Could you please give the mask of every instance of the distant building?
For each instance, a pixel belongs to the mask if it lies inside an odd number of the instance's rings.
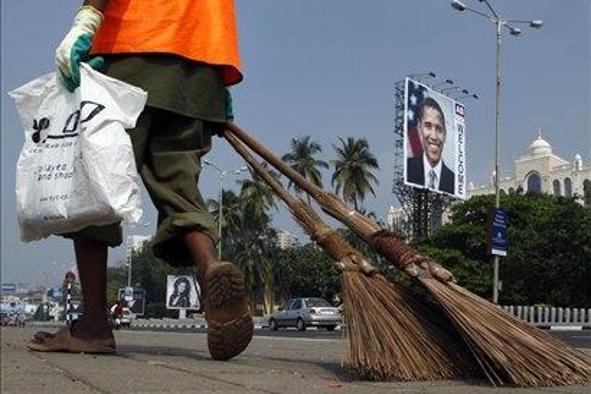
[[[386,218],[386,224],[388,229],[392,231],[399,231],[407,233],[410,228],[410,223],[409,218],[407,213],[404,209],[400,207],[396,208],[394,206],[390,206]]]
[[[553,153],[552,147],[549,142],[545,140],[539,131],[537,138],[531,143],[527,152],[519,156],[514,162],[513,175],[500,179],[499,186],[500,194],[527,193],[543,193],[557,196],[576,197],[578,202],[587,207],[591,208],[591,165],[584,164],[580,154],[576,154],[571,161],[565,159]],[[410,236],[412,232],[412,220],[404,209],[390,206],[386,219],[388,229],[402,232]],[[433,213],[431,220],[431,228],[434,229],[451,222],[451,206],[447,206],[441,211]],[[475,187],[470,183],[468,190],[468,197],[479,195],[490,194],[495,194],[494,175],[488,184]]]
[[[277,245],[280,249],[284,250],[290,248],[291,248],[296,244],[297,240],[297,238],[290,233],[284,230],[277,230]]]
[[[43,287],[40,288],[32,289],[20,295],[20,299],[26,302],[36,304],[40,304],[47,301],[48,296],[47,295],[47,289]]]
[[[552,146],[542,136],[540,131],[538,136],[531,144],[528,151],[515,160],[514,165],[513,175],[499,179],[499,194],[526,193],[542,193],[568,197],[578,197],[577,201],[587,207],[591,207],[591,166],[584,164],[580,154],[576,154],[572,160],[565,159],[553,153]],[[468,191],[470,196],[495,193],[494,182],[494,177],[489,184],[476,187],[469,186]]]

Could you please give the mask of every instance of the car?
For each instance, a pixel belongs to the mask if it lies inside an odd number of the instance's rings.
[[[295,327],[300,331],[304,331],[308,327],[312,326],[324,328],[332,332],[342,321],[341,313],[338,308],[332,306],[329,302],[324,299],[315,297],[308,297],[306,298],[292,298],[286,305],[270,315],[268,320],[269,328],[274,331],[281,327]]]

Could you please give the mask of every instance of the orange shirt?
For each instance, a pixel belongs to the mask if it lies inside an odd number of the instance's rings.
[[[233,0],[110,0],[104,12],[104,20],[93,41],[92,54],[142,53],[158,53],[175,54],[191,60],[207,63],[212,65],[221,66],[224,84],[231,85],[242,81],[234,5]]]

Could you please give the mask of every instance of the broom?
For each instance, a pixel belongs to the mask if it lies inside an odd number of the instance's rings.
[[[374,221],[350,208],[334,194],[325,192],[302,177],[264,146],[233,123],[228,123],[226,136],[231,133],[262,157],[315,199],[327,213],[345,224],[368,243],[371,247],[397,267],[418,280],[438,302],[474,355],[482,371],[493,385],[512,384],[525,387],[539,387],[585,383],[591,380],[591,362],[589,357],[555,338],[503,311],[498,307],[454,283],[452,274],[428,257],[421,254],[406,244],[399,234],[383,230]]]
[[[373,265],[336,232],[323,222],[320,218],[303,200],[292,197],[274,177],[259,164],[232,134],[225,132],[225,137],[234,148],[287,205],[291,214],[310,237],[319,244],[336,263],[337,268],[342,272],[342,284],[344,300],[344,315],[348,330],[348,346],[344,363],[347,369],[359,376],[379,380],[430,380],[472,376],[478,371],[474,369],[474,359],[458,336],[447,330],[442,330],[441,326],[449,326],[449,321],[437,321],[433,316],[439,315],[427,303],[417,299],[401,286],[394,285],[377,273]]]

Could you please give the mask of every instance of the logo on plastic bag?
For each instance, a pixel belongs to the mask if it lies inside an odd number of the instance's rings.
[[[39,143],[41,139],[41,131],[47,129],[49,126],[49,120],[47,117],[43,117],[38,121],[34,118],[33,125],[33,129],[36,130],[32,135],[32,139],[34,143]],[[44,138],[42,142],[45,142],[45,138]]]
[[[81,101],[80,108],[69,115],[62,129],[61,134],[54,134],[42,136],[42,131],[49,129],[50,121],[46,116],[38,120],[34,119],[32,128],[36,131],[32,135],[32,141],[37,144],[41,142],[44,143],[48,139],[55,139],[70,138],[78,136],[78,131],[81,125],[91,120],[106,108],[104,105],[91,101]]]

